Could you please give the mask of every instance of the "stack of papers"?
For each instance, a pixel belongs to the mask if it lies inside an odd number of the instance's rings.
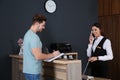
[[[64,53],[60,53],[58,56],[51,58],[45,60],[43,61],[50,62],[64,55]]]

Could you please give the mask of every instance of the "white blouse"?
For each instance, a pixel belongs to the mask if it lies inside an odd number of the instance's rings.
[[[99,60],[102,61],[112,60],[113,58],[113,54],[110,40],[108,39],[107,38],[103,44],[103,49],[105,49],[107,54],[107,55],[102,56],[98,56]],[[101,36],[97,38],[94,43],[92,47],[92,44],[88,44],[87,52],[87,56],[90,57],[91,57],[91,51],[93,48],[93,52],[94,52],[97,46],[103,38],[103,36]]]

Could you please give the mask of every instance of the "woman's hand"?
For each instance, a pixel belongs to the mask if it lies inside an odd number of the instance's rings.
[[[91,35],[90,34],[89,40],[89,44],[92,44],[93,43],[94,37]]]
[[[93,62],[98,60],[98,57],[90,57],[88,60],[88,61]]]

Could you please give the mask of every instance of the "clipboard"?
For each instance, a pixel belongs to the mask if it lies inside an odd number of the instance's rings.
[[[58,56],[51,58],[43,60],[46,62],[50,62],[64,55],[64,53],[60,53]]]

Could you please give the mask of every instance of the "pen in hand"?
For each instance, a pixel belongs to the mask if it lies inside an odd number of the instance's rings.
[[[54,57],[59,55],[61,53],[58,51],[53,50],[53,53]]]
[[[53,50],[52,55],[53,53],[53,57],[55,57],[59,55],[61,53],[57,50],[58,51]],[[46,52],[47,54],[50,53],[47,47],[45,47]]]

